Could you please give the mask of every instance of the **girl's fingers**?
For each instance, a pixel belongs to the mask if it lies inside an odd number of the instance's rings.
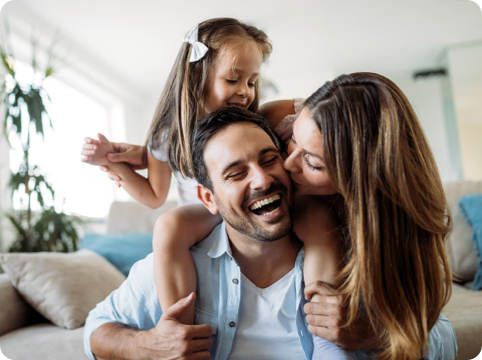
[[[88,143],[84,143],[82,148],[85,150],[97,150],[97,145],[92,144]]]

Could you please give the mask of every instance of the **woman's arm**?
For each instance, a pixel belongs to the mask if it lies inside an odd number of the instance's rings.
[[[124,163],[114,163],[110,162],[108,166],[110,176],[117,176],[116,180],[134,199],[151,208],[155,209],[163,205],[166,199],[170,185],[171,179],[171,170],[167,162],[163,162],[158,160],[149,153],[147,154],[148,178],[143,177],[134,171],[131,167]]]
[[[154,257],[154,276],[157,292],[162,309],[168,308],[179,300],[196,291],[197,277],[189,249],[193,245],[207,237],[214,227],[220,223],[221,219],[219,215],[214,216],[202,205],[186,205],[174,209],[160,216],[155,225],[153,241]],[[179,321],[184,324],[193,324],[194,318],[194,304],[193,304],[179,316]]]

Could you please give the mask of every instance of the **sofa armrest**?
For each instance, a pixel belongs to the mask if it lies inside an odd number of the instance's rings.
[[[39,318],[34,309],[28,304],[12,285],[7,275],[5,274],[0,274],[0,336],[13,330],[23,327],[32,323],[33,319]]]

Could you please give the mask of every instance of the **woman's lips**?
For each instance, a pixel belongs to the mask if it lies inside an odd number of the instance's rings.
[[[292,179],[291,179],[294,186],[297,187],[301,186],[301,184]]]

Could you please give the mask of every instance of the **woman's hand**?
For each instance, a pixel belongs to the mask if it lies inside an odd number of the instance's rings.
[[[147,168],[147,148],[144,146],[135,145],[124,143],[111,143],[116,153],[111,153],[107,155],[107,159],[111,162],[124,162],[128,164],[133,170],[139,170]]]
[[[308,329],[312,334],[330,341],[351,351],[362,350],[370,350],[376,352],[378,348],[377,340],[379,336],[373,328],[367,315],[363,313],[359,314],[354,322],[347,328],[342,327],[346,324],[346,308],[343,307],[343,297],[334,295],[335,291],[330,285],[321,281],[315,281],[305,286],[305,297],[309,300],[316,294],[316,302],[310,302],[304,305],[304,311],[307,315]]]

